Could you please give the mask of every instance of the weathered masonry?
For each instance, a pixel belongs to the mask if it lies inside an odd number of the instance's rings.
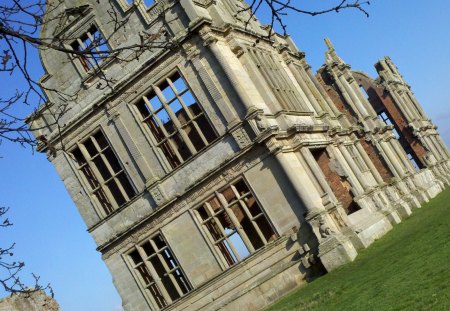
[[[47,152],[76,204],[108,267],[127,311],[163,310],[258,310],[313,277],[353,260],[358,253],[447,186],[450,180],[449,152],[438,133],[391,60],[385,57],[375,65],[380,77],[373,79],[363,72],[353,71],[337,54],[329,40],[325,63],[315,76],[302,54],[288,36],[268,35],[267,29],[239,8],[244,4],[238,0],[163,0],[153,3],[119,0],[68,0],[47,13],[41,36],[63,38],[68,49],[98,53],[70,55],[52,50],[42,51],[41,58],[47,72],[41,80],[49,100],[31,122],[41,140],[40,151]],[[125,47],[142,46],[149,41],[171,43],[137,51]],[[51,125],[61,106],[71,108],[57,119],[59,126]],[[76,96],[74,100],[52,91],[54,88]]]

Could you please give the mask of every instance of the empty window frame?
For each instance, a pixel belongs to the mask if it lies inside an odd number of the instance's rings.
[[[210,241],[215,247],[220,255],[223,262],[229,267],[240,261],[276,238],[276,234],[272,228],[266,216],[244,181],[242,179],[227,187],[220,192],[216,192],[214,196],[199,207],[195,209],[195,213],[203,228],[205,233]]]
[[[407,157],[415,169],[416,171],[420,171],[421,167],[422,166],[418,164],[421,162],[417,162],[415,158],[412,153],[413,152],[409,152],[408,154],[407,152]]]
[[[84,69],[88,71],[92,68],[101,64],[105,58],[109,53],[109,48],[104,38],[96,26],[92,25],[89,30],[73,42],[72,41],[71,48],[74,50],[82,53],[82,55],[76,54],[76,56],[80,61]]]
[[[173,254],[160,233],[140,245],[136,246],[128,255],[133,268],[141,284],[151,296],[152,302],[161,309],[167,306],[176,300],[188,293],[192,288],[185,276]]]
[[[102,131],[100,130],[81,143],[71,152],[75,158],[78,164],[78,168],[83,174],[86,180],[89,185],[92,196],[103,209],[104,213],[107,215],[113,212],[115,208],[119,207],[134,197],[136,193],[123,168],[108,142]]]
[[[161,83],[152,87],[152,91],[144,97],[137,105],[145,123],[147,124],[157,142],[157,146],[161,149],[170,164],[171,168],[175,168],[211,143],[217,136],[197,101],[179,73],[177,72],[169,78],[167,78]]]
[[[382,111],[377,115],[388,125],[394,125],[394,129],[392,130],[396,139],[399,139],[400,137],[400,135],[397,130],[395,125],[391,120],[391,119],[386,112],[387,111]]]

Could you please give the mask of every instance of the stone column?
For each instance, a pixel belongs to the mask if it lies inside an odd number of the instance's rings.
[[[442,159],[445,159],[447,154],[444,151],[442,147],[439,143],[437,139],[437,136],[439,135],[430,135],[430,139],[433,144],[434,145],[436,149],[439,153]]]
[[[391,147],[386,141],[382,140],[379,143],[381,148],[386,156],[388,160],[391,164],[393,166],[394,170],[398,177],[402,177],[403,176],[405,172],[404,172],[403,168],[398,161],[397,157],[392,153]]]
[[[389,92],[389,93],[394,99],[394,100],[399,107],[400,109],[407,119],[408,122],[412,122],[414,119],[413,115],[411,113],[408,108],[408,107],[405,106],[402,100],[398,94],[390,87],[386,87],[386,88]]]
[[[204,63],[199,59],[198,55],[193,55],[190,59],[193,66],[200,77],[201,81],[205,84],[208,92],[217,105],[217,106],[223,114],[229,125],[238,122],[238,116],[232,106],[215,84],[212,79],[207,70]]]
[[[424,135],[423,138],[425,141],[429,149],[433,154],[437,160],[441,160],[441,155],[436,149],[429,136],[430,135]]]
[[[314,176],[316,183],[317,181],[318,186],[323,193],[328,193],[333,197],[335,197],[333,192],[329,185],[325,179],[325,177],[317,162],[312,155],[309,149],[310,148],[301,148],[300,151],[305,164],[310,170],[311,172]]]
[[[368,186],[365,181],[361,171],[349,153],[345,145],[339,145],[339,148],[345,159],[347,163],[350,167],[358,182],[364,191],[368,188]]]
[[[286,153],[278,151],[275,156],[296,192],[299,197],[302,201],[306,209],[307,215],[313,215],[324,210],[321,199],[313,183],[301,163],[293,152]]]
[[[333,112],[334,116],[338,116],[338,115],[342,114],[337,108],[334,103],[330,98],[327,93],[323,87],[317,80],[317,79],[310,70],[304,70],[304,72],[300,72],[303,77],[304,77],[306,82],[308,84],[312,83],[311,88],[312,89],[315,87],[318,91],[327,104],[326,107],[327,107]]]
[[[356,96],[348,89],[348,83],[345,78],[343,74],[341,74],[336,80],[336,82],[339,88],[342,92],[345,98],[351,106],[355,107],[354,108],[359,114],[363,119],[369,116],[368,112],[360,105],[358,99],[354,97]]]
[[[380,184],[384,183],[384,182],[379,172],[376,168],[372,161],[367,154],[365,150],[360,143],[361,142],[357,142],[356,145],[356,147],[362,156],[366,164],[369,168],[371,172],[378,184]]]
[[[412,164],[409,159],[405,156],[405,152],[403,148],[401,146],[399,142],[395,139],[391,139],[391,144],[398,157],[401,161],[403,164],[403,165],[409,172],[414,173],[415,173],[415,169],[414,169]]]
[[[313,107],[317,115],[318,115],[325,110],[316,99],[307,87],[303,78],[291,60],[288,65],[288,67],[294,76],[298,83],[300,87]]]
[[[206,36],[205,41],[205,45],[210,48],[210,49],[220,65],[233,88],[235,90],[245,107],[247,115],[254,111],[261,110],[267,112],[263,101],[251,79],[248,75],[240,62],[232,51],[215,38],[211,36]]]

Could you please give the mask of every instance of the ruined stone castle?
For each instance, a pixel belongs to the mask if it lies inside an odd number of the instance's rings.
[[[375,79],[362,72],[352,70],[338,55],[328,39],[325,63],[315,75],[302,54],[288,36],[272,34],[244,9],[241,0],[162,0],[155,2],[115,0],[67,0],[47,13],[41,37],[63,39],[65,49],[91,53],[64,53],[51,49],[40,51],[46,74],[40,79],[49,102],[29,121],[40,141],[39,150],[48,154],[97,244],[127,311],[161,310],[258,310],[325,271],[330,271],[355,259],[358,253],[444,189],[450,182],[449,153],[434,125],[423,110],[391,59],[383,58],[375,66],[379,76]],[[167,43],[137,50],[127,48],[157,41]],[[70,101],[55,89],[77,96]],[[70,108],[59,114],[61,107]]]

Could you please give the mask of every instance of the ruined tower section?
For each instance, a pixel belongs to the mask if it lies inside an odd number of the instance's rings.
[[[362,93],[352,71],[336,54],[330,43],[325,66],[316,79],[302,54],[288,36],[272,34],[245,10],[244,2],[233,0],[164,0],[156,2],[115,0],[83,1],[49,1],[42,38],[59,38],[66,53],[51,49],[40,51],[46,73],[41,80],[48,100],[29,121],[40,141],[39,151],[46,152],[66,186],[100,251],[127,311],[163,310],[258,310],[326,270],[330,271],[354,259],[359,249],[367,246],[411,213],[413,209],[442,190],[442,182],[426,167],[416,170],[390,125],[378,117],[376,109]],[[414,151],[417,158],[432,145]],[[435,155],[436,166],[444,167]]]
[[[425,167],[430,168],[441,181],[447,186],[449,182],[449,154],[446,146],[436,129],[436,127],[426,115],[411,90],[409,85],[406,83],[395,65],[388,56],[374,64],[379,76],[375,81],[366,74],[359,72],[354,72],[355,78],[360,85],[361,89],[366,93],[369,101],[379,116],[388,124],[393,126],[398,140],[416,169],[419,170]]]
[[[394,178],[400,192],[409,195],[408,201],[412,202],[416,200],[423,202],[436,195],[444,187],[440,175],[433,174],[431,170],[415,160],[420,155],[425,158],[426,148],[415,139],[406,126],[405,114],[410,112],[403,111],[408,107],[396,108],[391,101],[391,112],[399,117],[395,123],[390,119],[386,108],[380,103],[381,99],[374,96],[375,90],[369,87],[371,79],[365,74],[358,72],[351,71],[349,66],[338,57],[332,45],[328,42],[329,47],[326,65],[320,71],[321,79],[334,94],[336,104],[353,116],[352,120],[356,125],[360,126],[366,142],[373,146],[381,163],[386,165],[377,165],[378,171],[383,172],[388,171]],[[384,182],[388,181],[387,176],[384,172]],[[371,86],[376,86],[373,81]]]

